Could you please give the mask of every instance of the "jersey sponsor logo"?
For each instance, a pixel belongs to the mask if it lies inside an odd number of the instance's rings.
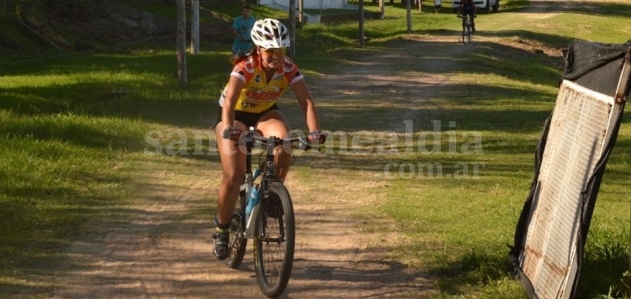
[[[260,83],[262,78],[261,77],[260,75],[256,75],[256,77],[254,79],[255,82]]]
[[[262,89],[245,90],[245,94],[247,98],[255,102],[267,102],[274,101],[279,98],[283,91],[283,90],[276,86],[269,86]],[[245,102],[247,101],[242,101]]]
[[[241,104],[242,107],[245,108],[251,108],[255,109],[257,105],[258,104],[251,103],[247,101],[242,101]]]

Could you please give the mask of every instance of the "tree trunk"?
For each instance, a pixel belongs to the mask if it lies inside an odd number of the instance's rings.
[[[360,47],[363,47],[364,45],[364,0],[359,0],[359,37]]]
[[[379,0],[379,6],[380,18],[383,19],[384,19],[385,15],[385,0]]]
[[[296,23],[296,8],[295,1],[297,0],[289,0],[289,20],[290,42],[290,47],[289,51],[291,57],[295,57],[296,53],[295,37]]]
[[[187,82],[186,50],[186,13],[185,0],[177,0],[177,53],[178,75],[179,83],[180,87],[186,86]]]
[[[191,54],[195,55],[199,53],[199,44],[200,40],[199,35],[199,11],[200,5],[199,0],[191,0],[191,8],[192,12],[191,17]]]
[[[412,27],[411,10],[411,1],[413,0],[408,0],[406,1],[407,11],[407,26],[408,34],[411,34],[412,32]]]

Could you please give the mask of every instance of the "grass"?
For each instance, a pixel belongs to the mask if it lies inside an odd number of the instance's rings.
[[[524,10],[525,1],[505,1],[499,13],[479,16],[478,24],[481,37],[497,38],[462,59],[459,69],[441,71],[457,83],[423,107],[441,122],[441,152],[449,148],[450,137],[477,131],[481,137],[481,153],[467,155],[462,147],[469,139],[456,139],[457,149],[449,155],[429,155],[414,151],[392,155],[337,155],[295,166],[298,175],[312,182],[328,182],[333,172],[339,184],[352,186],[359,178],[375,185],[365,190],[337,190],[341,196],[373,196],[379,204],[360,207],[355,214],[368,219],[389,219],[397,232],[405,236],[405,242],[395,244],[388,257],[434,275],[441,298],[524,298],[522,288],[511,278],[507,255],[517,221],[533,175],[533,154],[544,120],[553,108],[563,59],[509,45],[524,42],[539,48],[563,48],[574,38],[620,43],[626,41],[631,28],[625,20],[631,7],[623,2],[599,2],[565,13],[553,13],[535,23]],[[190,158],[174,152],[145,156],[147,132],[176,131],[192,134],[211,126],[215,100],[229,72],[229,45],[204,44],[202,55],[188,56],[188,87],[178,88],[172,43],[127,47],[115,52],[75,53],[46,59],[30,54],[1,56],[0,97],[0,151],[8,158],[0,161],[0,297],[22,294],[47,294],[56,287],[52,281],[41,281],[71,259],[64,251],[73,241],[81,239],[100,211],[133,201],[133,185],[146,176],[137,165]],[[628,251],[629,203],[621,200],[628,191],[631,133],[625,120],[603,181],[588,239],[580,288],[581,298],[628,297]],[[307,75],[316,77],[330,72],[331,65],[356,62],[357,57],[385,49],[407,35],[405,12],[400,6],[386,6],[387,19],[365,23],[370,42],[362,48],[357,47],[357,24],[307,25],[297,32],[297,59]],[[347,131],[349,139],[363,131],[383,131],[373,120],[390,109],[359,101],[324,102],[323,111],[343,115],[329,118],[323,113],[325,129]],[[444,165],[443,174],[455,174],[459,162],[485,163],[477,178],[450,179],[396,176],[390,180],[375,179],[389,162],[395,172],[401,164],[407,172],[420,161]],[[459,25],[452,14],[432,14],[433,6],[424,2],[427,11],[413,13],[413,35],[457,34]],[[258,16],[280,16],[257,5],[252,12]],[[161,135],[156,139],[166,145],[178,141],[178,136]],[[312,172],[315,163],[328,163],[334,170]],[[217,7],[218,14],[234,15],[232,7]],[[192,151],[196,144],[184,143],[182,147]],[[455,122],[457,127],[449,128],[449,121]],[[216,155],[203,158],[216,161]],[[377,8],[367,2],[368,10]],[[365,229],[381,230],[378,226]]]

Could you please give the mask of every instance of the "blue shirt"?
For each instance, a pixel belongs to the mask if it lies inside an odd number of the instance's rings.
[[[250,15],[249,18],[245,19],[241,16],[236,17],[233,23],[232,28],[237,31],[237,32],[241,38],[235,36],[233,44],[233,51],[238,52],[247,53],[253,48],[253,44],[251,40],[251,30],[255,22],[255,18]],[[248,40],[244,41],[240,39],[243,38]]]

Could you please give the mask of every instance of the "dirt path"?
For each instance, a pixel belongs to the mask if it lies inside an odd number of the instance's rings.
[[[216,157],[206,160],[157,158],[148,157],[140,167],[147,177],[138,178],[134,204],[117,206],[102,212],[103,216],[81,242],[73,244],[70,251],[73,261],[58,279],[60,287],[54,293],[55,298],[261,298],[254,273],[250,242],[244,263],[239,271],[229,269],[212,255],[211,226],[212,205],[216,200],[216,189],[220,172]],[[360,219],[353,215],[358,207],[380,205],[389,182],[375,175],[375,168],[362,173],[361,165],[351,173],[357,177],[357,184],[350,186],[335,181],[335,176],[352,175],[344,167],[336,168],[346,158],[333,155],[318,157],[311,162],[321,166],[314,168],[313,180],[326,183],[326,194],[311,181],[291,173],[286,182],[294,198],[298,233],[294,267],[291,280],[283,298],[371,298],[386,297],[427,298],[438,294],[431,278],[389,258],[389,249],[405,243],[405,237],[383,231],[393,224],[379,215],[372,219]],[[453,75],[458,69],[458,58],[484,43],[462,46],[457,35],[447,36],[420,36],[396,42],[370,53],[362,52],[354,60],[334,67],[322,77],[308,77],[307,81],[317,101],[320,112],[331,124],[342,123],[347,127],[327,129],[353,132],[363,130],[404,132],[405,120],[413,120],[415,131],[437,117],[423,107],[431,100],[448,96]],[[302,123],[297,113],[288,113],[289,123]],[[546,10],[540,5],[545,1],[534,1],[533,12]],[[368,229],[364,227],[386,227],[380,230]],[[481,41],[485,38],[476,36]]]
[[[164,161],[148,158],[141,166],[148,177],[140,178],[133,204],[115,207],[102,213],[103,217],[84,240],[71,246],[74,266],[69,265],[67,275],[57,278],[64,287],[54,291],[57,298],[260,298],[261,294],[256,283],[250,250],[240,270],[231,270],[213,257],[211,250],[211,203],[215,202],[220,167],[215,160],[175,159]],[[290,282],[283,298],[372,298],[390,296],[428,297],[435,292],[433,282],[423,273],[416,273],[402,264],[387,259],[388,250],[403,238],[392,234],[374,233],[360,229],[363,225],[389,226],[393,224],[377,219],[359,219],[351,215],[355,207],[378,204],[381,200],[378,190],[388,184],[369,174],[360,177],[361,184],[352,187],[329,184],[329,190],[340,190],[326,196],[316,196],[320,190],[290,174],[287,183],[295,201],[298,234],[294,268]],[[335,105],[347,106],[360,101],[365,106],[416,106],[403,115],[392,112],[377,118],[386,130],[403,130],[402,119],[412,119],[422,112],[422,103],[436,95],[447,80],[447,76],[433,74],[438,68],[444,74],[454,67],[450,61],[436,56],[448,57],[467,49],[459,44],[456,37],[430,38],[403,41],[347,65],[340,66],[322,78],[311,78],[309,83],[324,110],[333,111]],[[345,174],[343,170],[321,170],[315,175],[323,179]],[[409,61],[417,62],[405,71],[393,69],[391,65],[409,65]],[[317,158],[334,164],[339,157],[324,156]]]

